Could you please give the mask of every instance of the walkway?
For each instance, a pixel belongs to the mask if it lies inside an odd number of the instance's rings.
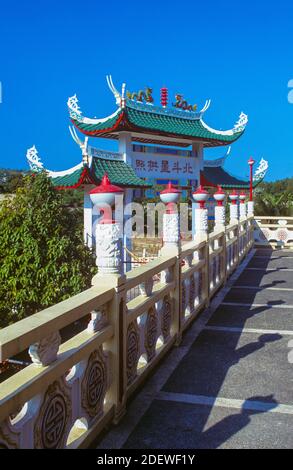
[[[127,415],[117,427],[112,429],[99,444],[98,448],[174,449],[179,448],[191,449],[208,448],[293,448],[293,251],[256,250],[231,278],[227,288],[221,292],[185,336],[180,348],[175,348],[131,404]]]

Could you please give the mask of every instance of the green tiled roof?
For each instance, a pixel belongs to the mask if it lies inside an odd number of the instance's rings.
[[[230,189],[233,188],[244,189],[248,189],[250,185],[249,181],[246,181],[238,178],[231,175],[221,167],[204,167],[202,174],[203,174],[205,180],[213,185],[220,185],[224,188]],[[253,182],[253,186],[256,187],[261,181]]]
[[[52,177],[52,181],[55,187],[60,188],[70,188],[77,187],[83,184],[89,183],[100,184],[102,178],[105,173],[107,173],[112,184],[114,184],[126,187],[143,188],[152,186],[137,176],[132,168],[123,161],[102,159],[93,157],[91,168],[84,166],[69,174],[62,176]]]
[[[76,119],[72,119],[72,121],[76,126],[78,129],[85,133],[93,134],[105,131],[105,132],[112,128],[117,122],[121,118],[122,110],[120,110],[120,111],[116,113],[107,119],[106,119],[101,122],[94,123],[89,123],[81,121]]]
[[[213,139],[218,141],[233,142],[242,135],[243,131],[230,135],[219,134],[206,129],[202,123],[201,119],[192,120],[166,114],[167,115],[161,115],[127,107],[127,116],[130,123],[139,127],[173,135],[185,136],[193,138],[208,139],[208,140]]]
[[[109,160],[97,158],[93,158],[93,161],[91,169],[91,174],[99,184],[102,178],[105,173],[107,173],[111,182],[111,183],[124,186],[131,187],[150,187],[151,185],[147,183],[136,175],[133,169],[123,161],[116,160]]]
[[[78,169],[72,173],[63,176],[53,177],[52,178],[53,185],[56,187],[67,187],[69,188],[74,186],[78,184],[78,183],[82,177],[82,174],[84,170],[84,167],[80,167],[82,168]]]
[[[199,115],[194,117],[190,116],[184,111],[176,111],[163,108],[159,110],[150,106],[127,103],[125,107],[104,120],[97,120],[84,118],[75,114],[71,114],[72,121],[79,130],[87,135],[96,136],[102,136],[121,131],[136,131],[147,134],[158,134],[162,136],[175,137],[180,137],[186,139],[200,139],[218,145],[225,145],[234,142],[243,134],[245,126],[237,131],[226,132],[216,131],[205,126]]]

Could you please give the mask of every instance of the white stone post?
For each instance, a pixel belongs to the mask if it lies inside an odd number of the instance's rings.
[[[98,274],[122,274],[122,228],[120,223],[111,223],[99,224],[96,225],[96,263],[98,267]]]
[[[119,151],[123,156],[123,161],[132,167],[133,162],[132,159],[132,147],[131,132],[120,132],[119,135]],[[123,248],[123,255],[125,266],[125,271],[131,270],[131,257],[129,253]],[[124,202],[125,205],[131,204],[133,197],[133,190],[128,188],[125,193]],[[128,237],[126,233],[124,233],[123,238],[123,246],[127,248],[132,253],[132,239]],[[124,211],[124,226],[129,219],[131,211],[127,210],[129,211]]]
[[[199,185],[199,188],[192,195],[194,200],[198,205],[194,212],[194,221],[195,233],[193,237],[194,239],[198,236],[203,236],[207,235],[208,231],[208,209],[206,209],[205,204],[209,196],[207,191],[205,191],[203,187]]]
[[[163,239],[164,247],[171,248],[179,248],[180,240],[180,231],[179,216],[178,212],[173,212],[175,213],[165,213],[163,216]]]
[[[243,200],[243,202],[241,202],[239,206],[240,212],[240,220],[246,219],[247,215],[247,211],[246,204]]]
[[[247,217],[251,217],[254,216],[254,201],[248,201],[247,206]]]
[[[229,199],[231,200],[230,205],[230,224],[233,224],[238,223],[239,218],[238,213],[238,206],[237,202],[238,198],[238,195],[235,190],[229,195]]]
[[[215,208],[215,228],[216,230],[220,230],[224,229],[225,225],[225,207],[224,202],[225,198],[225,194],[221,187],[219,185],[217,191],[214,195],[214,199],[218,202]]]
[[[195,175],[193,175],[194,180],[196,181],[196,185],[199,184],[200,180],[200,171],[203,170],[204,163],[203,160],[203,145],[198,143],[199,142],[193,142],[192,144],[191,157],[195,159],[196,163],[195,170]],[[195,219],[196,219],[195,215],[195,211],[196,211],[198,206],[196,202],[192,202],[192,238],[194,238],[196,233]]]
[[[165,190],[161,191],[160,196],[161,201],[166,205],[166,212],[163,216],[163,245],[164,250],[171,248],[179,252],[180,242],[180,219],[177,206],[181,191],[172,186],[171,182],[169,182]]]
[[[195,234],[194,238],[197,236],[202,236],[207,235],[208,231],[208,211],[209,210],[204,207],[200,207],[196,209],[195,210],[194,214],[195,222]]]

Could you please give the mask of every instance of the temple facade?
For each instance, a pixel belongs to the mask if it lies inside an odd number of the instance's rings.
[[[84,189],[84,216],[85,240],[89,246],[93,246],[95,218],[88,193],[93,186],[99,184],[104,174],[107,173],[111,182],[126,188],[125,204],[131,202],[134,197],[154,197],[154,185],[163,185],[170,181],[181,188],[184,195],[188,195],[188,191],[195,188],[200,184],[206,187],[214,187],[221,185],[227,189],[249,189],[249,182],[235,177],[224,170],[224,164],[233,143],[243,135],[249,118],[242,112],[232,128],[224,131],[211,128],[205,121],[205,114],[212,102],[208,99],[202,108],[189,104],[179,93],[169,105],[167,88],[161,88],[160,105],[155,104],[151,87],[134,93],[126,90],[126,84],[122,85],[121,91],[117,90],[113,83],[111,76],[107,76],[107,82],[117,106],[116,110],[109,116],[98,119],[84,116],[80,108],[76,94],[68,99],[69,116],[72,124],[70,128],[71,136],[81,149],[81,161],[75,167],[62,171],[54,171],[46,170],[51,178],[55,187],[60,190],[80,188]],[[102,138],[117,141],[118,152],[109,152],[89,144],[89,137],[97,139]],[[34,146],[26,153],[32,171],[45,169]],[[204,158],[205,148],[229,146],[228,150],[222,158],[210,160]],[[268,164],[262,160],[254,177],[254,186],[264,178]]]

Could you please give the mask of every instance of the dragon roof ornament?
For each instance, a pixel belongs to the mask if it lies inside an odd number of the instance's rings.
[[[267,161],[262,158],[253,176],[253,181],[256,182],[262,180],[265,176],[267,172],[269,165]]]
[[[237,122],[234,126],[234,130],[233,128],[234,133],[242,132],[245,128],[248,122],[248,116],[244,113],[242,111]]]
[[[40,157],[39,157],[37,149],[35,145],[34,146],[28,149],[26,155],[26,156],[30,169],[35,172],[40,172],[44,170],[44,167]]]

